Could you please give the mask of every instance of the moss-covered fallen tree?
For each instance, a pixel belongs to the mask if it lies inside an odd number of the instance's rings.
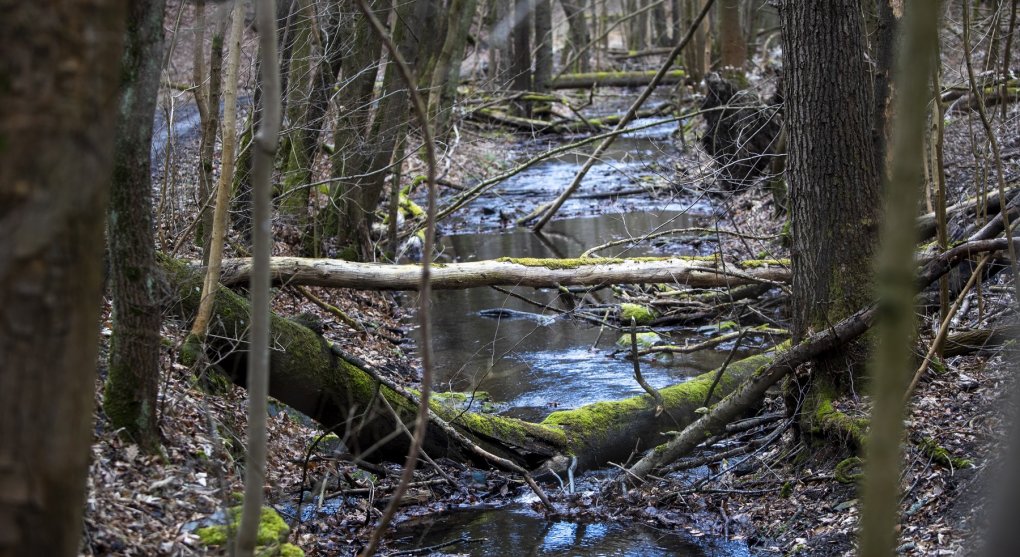
[[[664,403],[664,411],[656,417],[656,403],[648,394],[617,401],[604,401],[572,410],[555,412],[539,423],[475,412],[463,411],[436,402],[432,404],[433,413],[489,452],[532,470],[547,466],[558,471],[559,464],[576,456],[579,470],[627,459],[632,451],[650,448],[666,440],[662,432],[681,429],[696,419],[716,372],[710,372],[659,391]],[[398,418],[412,428],[416,409],[415,399],[374,379],[372,374],[316,333],[301,324],[274,314],[271,320],[273,345],[269,394],[341,435],[352,454],[373,459],[404,457],[409,441],[396,424]],[[189,348],[204,350],[205,354],[192,352],[181,355],[188,362],[207,354],[236,384],[245,385],[249,304],[244,298],[222,286],[217,290],[215,314],[206,346]],[[160,261],[177,296],[170,309],[179,318],[190,319],[198,305],[202,275],[187,264],[164,257]],[[437,425],[431,422],[424,449],[433,457],[445,456],[464,461],[478,461],[478,457]],[[763,354],[729,364],[713,393],[713,400],[721,399],[772,357]]]

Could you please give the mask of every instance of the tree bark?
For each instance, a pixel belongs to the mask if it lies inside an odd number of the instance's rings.
[[[155,110],[163,55],[163,25],[165,0],[146,0],[131,3],[124,54],[121,64],[121,103],[114,150],[115,156],[108,221],[108,241],[112,286],[113,333],[110,344],[109,369],[104,392],[103,410],[114,429],[121,429],[148,451],[160,445],[156,411],[159,380],[159,331],[161,319],[155,275],[155,249],[152,212],[151,158],[152,116]]]
[[[536,50],[533,89],[540,92],[548,92],[552,80],[553,58],[552,11],[551,0],[532,0],[534,4],[534,23]]]
[[[841,0],[837,2],[784,2],[781,13],[785,42],[784,85],[786,126],[789,131],[786,175],[789,184],[793,227],[793,337],[795,343],[857,312],[871,301],[873,282],[870,270],[877,241],[877,228],[880,218],[880,175],[872,140],[873,92],[866,58],[861,7],[857,0]],[[865,347],[859,342],[829,352],[815,361],[812,385],[791,386],[790,408],[801,408],[804,430],[810,431],[814,407],[823,401],[848,390],[861,375]],[[802,406],[791,398],[806,395]]]
[[[578,53],[587,46],[591,39],[585,13],[587,0],[559,0],[568,24],[568,40],[563,52],[565,61],[567,55],[572,56]],[[590,57],[585,55],[578,58],[573,67],[566,69],[583,73],[590,71]]]
[[[719,9],[719,37],[721,56],[721,66],[742,73],[743,67],[746,62],[747,52],[747,47],[741,23],[741,5],[744,0],[720,0]]]
[[[428,107],[429,114],[435,123],[435,136],[441,139],[446,137],[452,125],[453,111],[460,75],[461,63],[477,0],[451,0],[447,24],[447,33],[432,74],[429,90]]]
[[[67,556],[78,554],[91,438],[102,270],[103,224],[113,164],[114,131],[118,110],[118,83],[128,3],[121,1],[81,0],[47,3],[3,0],[0,7],[0,155],[0,269],[0,477],[0,554],[15,556]]]
[[[531,42],[530,38],[532,14],[532,0],[513,0],[514,10],[513,24],[511,36],[512,43],[511,64],[512,83],[515,90],[522,91],[531,91],[533,86],[531,63]]]
[[[435,289],[456,289],[495,285],[513,285],[537,287],[631,283],[677,283],[693,287],[732,286],[764,282],[773,283],[789,279],[789,270],[780,266],[767,266],[756,269],[743,269],[738,266],[718,264],[715,260],[677,257],[658,260],[631,260],[594,258],[569,260],[549,259],[503,259],[441,265],[432,270],[432,284]],[[417,290],[421,266],[362,263],[333,259],[313,259],[274,257],[271,263],[271,273],[276,284],[285,284],[387,290]],[[251,259],[230,259],[223,262],[222,284],[238,285],[246,282],[251,271]]]
[[[362,229],[366,211],[372,209],[362,207],[360,203],[362,196],[360,187],[355,179],[338,180],[343,177],[363,175],[370,161],[372,152],[369,136],[371,130],[373,93],[382,46],[380,39],[376,37],[362,15],[358,14],[348,20],[350,25],[344,29],[345,34],[352,36],[353,49],[349,56],[344,57],[342,64],[343,79],[347,84],[342,97],[338,120],[334,132],[334,153],[332,159],[332,177],[338,181],[332,185],[331,204],[324,228],[324,235],[337,237],[339,245],[345,247],[357,241],[358,231]],[[357,11],[352,0],[345,0],[345,10]],[[371,5],[377,7],[383,3],[375,0]]]

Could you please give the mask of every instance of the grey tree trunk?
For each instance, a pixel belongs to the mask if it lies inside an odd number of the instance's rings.
[[[872,142],[873,91],[870,76],[859,0],[841,0],[834,2],[790,2],[783,5],[781,16],[785,40],[784,86],[786,126],[789,131],[786,175],[790,188],[793,230],[793,335],[796,342],[851,315],[869,302],[873,285],[871,269],[880,217],[880,173]],[[831,352],[815,361],[812,386],[798,385],[791,390],[809,394],[802,408],[804,418],[810,420],[817,405],[849,389],[860,376],[865,346],[859,342]]]
[[[559,0],[568,22],[568,38],[566,47],[563,53],[565,60],[587,46],[591,39],[586,17],[586,0]],[[567,68],[567,71],[582,72],[590,72],[590,56],[586,55],[579,58],[572,68]],[[592,0],[593,4],[597,0]]]
[[[156,105],[163,51],[163,25],[165,0],[141,0],[131,4],[121,70],[120,114],[117,123],[114,166],[108,221],[108,240],[112,287],[113,333],[110,346],[109,369],[104,395],[103,410],[114,428],[122,429],[142,446],[151,450],[159,444],[156,410],[159,376],[159,330],[161,318],[158,301],[152,209],[151,160],[152,118]]]
[[[334,153],[332,159],[332,176],[339,181],[333,185],[332,204],[324,226],[324,235],[337,237],[338,245],[345,248],[358,242],[359,234],[367,234],[364,224],[367,209],[361,206],[362,190],[356,179],[338,180],[346,176],[363,175],[371,160],[372,150],[368,139],[371,128],[373,94],[382,46],[380,39],[373,33],[363,16],[357,14],[347,19],[349,23],[343,31],[352,38],[353,50],[342,62],[343,82],[347,84],[342,97],[339,117],[334,133]],[[344,0],[345,12],[357,13],[352,0]],[[376,10],[382,5],[381,1],[369,2]],[[350,255],[354,256],[358,250],[354,250]]]
[[[514,0],[514,24],[512,30],[512,42],[511,69],[513,88],[519,91],[530,91],[533,87],[531,63],[531,42],[530,38],[532,14],[532,0]]]
[[[4,487],[0,499],[0,555],[21,557],[78,555],[89,463],[102,279],[103,228],[113,164],[113,150],[119,98],[118,91],[127,6],[125,1],[78,0],[50,3],[0,0],[0,129],[0,293],[0,477]]]
[[[446,36],[434,68],[429,89],[428,108],[429,114],[435,123],[435,137],[444,139],[452,126],[453,107],[456,99],[457,86],[460,80],[461,63],[468,34],[475,10],[476,0],[451,0],[448,15]]]
[[[534,0],[534,23],[536,50],[534,80],[534,90],[541,92],[548,92],[552,78],[553,55],[552,16],[552,6],[550,0]]]

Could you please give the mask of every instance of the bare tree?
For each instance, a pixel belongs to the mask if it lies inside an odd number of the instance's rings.
[[[160,443],[157,422],[157,400],[159,381],[159,333],[161,318],[155,262],[155,249],[152,212],[151,155],[152,126],[158,91],[164,40],[163,27],[165,0],[142,0],[131,4],[121,69],[121,103],[116,135],[114,169],[108,218],[108,240],[112,290],[113,330],[103,408],[113,427],[122,429],[142,446],[151,450]]]

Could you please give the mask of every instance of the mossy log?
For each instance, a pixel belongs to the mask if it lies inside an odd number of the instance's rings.
[[[508,258],[463,263],[437,264],[431,268],[432,289],[459,289],[472,287],[506,285],[540,287],[618,284],[677,283],[694,287],[726,287],[746,284],[788,282],[790,275],[789,269],[779,266],[768,266],[746,270],[719,262],[714,256],[621,259],[615,258],[552,259]],[[343,260],[276,257],[271,260],[271,273],[275,284],[289,284],[381,290],[418,290],[420,283],[420,265],[394,265],[352,262]],[[224,260],[222,268],[222,282],[228,286],[247,283],[251,267],[250,258]]]
[[[457,409],[433,400],[432,411],[484,449],[529,469],[558,469],[565,456],[576,456],[581,470],[626,459],[634,448],[648,448],[664,441],[663,431],[681,429],[694,420],[715,375],[714,370],[681,384],[659,390],[665,404],[664,411],[656,418],[656,403],[647,394],[617,401],[600,402],[572,410],[555,412],[539,423]],[[271,354],[270,395],[313,418],[324,427],[351,434],[347,442],[351,453],[374,459],[401,459],[408,448],[407,436],[398,433],[394,414],[378,398],[383,396],[407,427],[413,427],[416,409],[414,401],[379,382],[322,337],[297,322],[273,314],[271,321],[274,349]],[[245,386],[247,341],[250,307],[245,299],[221,285],[216,294],[215,315],[205,349],[237,385]],[[170,310],[179,317],[190,319],[198,305],[202,275],[186,263],[163,257],[160,262],[178,296]],[[714,397],[723,397],[772,358],[761,354],[730,364],[714,391]],[[444,456],[465,461],[478,459],[433,423],[427,433],[425,449],[432,457]]]
[[[547,133],[568,134],[607,130],[614,126],[622,120],[624,114],[614,114],[584,119],[565,119],[545,120],[514,115],[505,110],[494,108],[481,108],[470,113],[469,117],[474,120],[493,123],[531,133]],[[636,118],[649,118],[667,115],[672,107],[667,103],[663,103],[655,107],[638,111]]]
[[[594,86],[603,87],[636,87],[648,85],[656,74],[655,70],[647,71],[599,72],[571,74],[565,74],[558,77],[551,83],[551,89],[586,89]],[[658,84],[663,85],[668,85],[680,82],[686,78],[686,71],[679,69],[668,72]]]

